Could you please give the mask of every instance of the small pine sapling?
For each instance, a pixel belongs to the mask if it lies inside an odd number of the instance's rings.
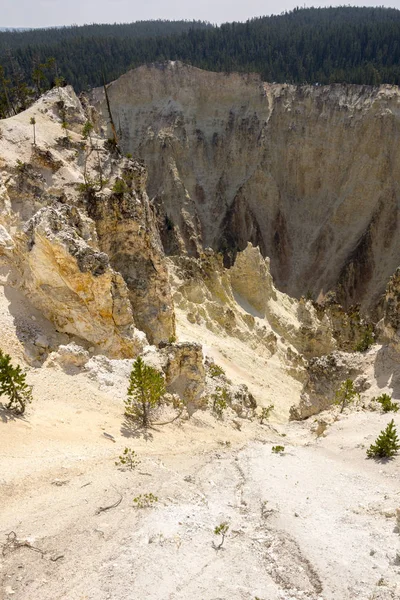
[[[214,549],[218,550],[221,549],[224,543],[226,535],[227,535],[229,528],[229,527],[228,523],[224,521],[217,526],[215,527],[214,532],[215,535],[221,535],[222,537],[221,542],[217,545],[213,542],[212,544],[214,548]]]
[[[371,327],[368,327],[364,333],[361,339],[356,345],[354,349],[358,352],[364,352],[368,350],[374,343],[375,339],[374,334]]]
[[[208,368],[208,373],[211,378],[214,378],[225,375],[225,372],[223,368],[215,363],[211,363]]]
[[[385,430],[382,430],[375,442],[367,451],[367,458],[392,458],[400,449],[400,444],[393,418],[387,426]]]
[[[158,497],[154,495],[151,493],[147,493],[145,494],[141,494],[133,499],[134,505],[138,508],[149,508],[153,506],[154,504],[158,502]]]
[[[91,148],[92,146],[92,140],[91,135],[94,128],[93,124],[88,120],[89,121],[86,121],[82,129],[82,135],[85,140],[89,139]]]
[[[131,470],[135,469],[139,465],[141,461],[137,457],[137,455],[135,451],[127,447],[126,447],[123,452],[119,457],[118,461],[114,462],[116,466],[121,466],[129,468]]]
[[[260,424],[262,424],[269,419],[271,413],[274,408],[274,406],[275,405],[271,404],[266,407],[262,407],[261,414],[259,418]]]
[[[228,407],[228,403],[232,400],[231,399],[230,395],[226,387],[222,388],[219,385],[216,389],[216,393],[213,393],[211,396],[213,400],[213,404],[212,409],[219,419],[221,419],[223,415],[223,411]]]
[[[18,414],[24,414],[26,407],[26,405],[32,401],[32,387],[26,383],[26,375],[19,366],[14,367],[11,363],[11,357],[0,350],[0,396],[4,395],[8,396],[9,401],[5,408],[13,410]]]
[[[337,391],[335,395],[335,404],[341,406],[340,413],[343,413],[344,408],[354,401],[354,399],[359,397],[358,393],[354,387],[354,383],[351,379],[347,379],[342,383],[340,387]]]
[[[125,402],[125,415],[141,422],[142,426],[146,428],[150,426],[152,414],[156,408],[160,405],[162,398],[166,394],[164,379],[162,374],[154,368],[145,364],[142,358],[138,357],[135,361],[130,376],[130,381],[127,393],[128,396]]]
[[[381,404],[382,410],[382,411],[386,413],[389,412],[398,412],[399,408],[399,407],[398,403],[393,403],[390,396],[388,394],[384,393],[385,394],[382,394],[376,398],[373,399],[377,401],[377,402]]]

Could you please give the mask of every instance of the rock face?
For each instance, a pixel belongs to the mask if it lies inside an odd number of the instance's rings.
[[[84,346],[112,357],[132,357],[138,354],[146,342],[157,343],[166,341],[175,335],[174,313],[165,258],[156,224],[156,217],[145,190],[147,171],[140,162],[122,157],[109,142],[92,132],[89,137],[83,135],[83,126],[88,118],[72,87],[51,91],[25,112],[2,122],[2,135],[0,139],[0,256],[4,256],[10,268],[17,268],[20,276],[14,281],[31,302],[61,332],[77,337]],[[34,115],[36,122],[36,144],[32,145],[30,119]],[[61,126],[65,119],[69,125],[67,133]]]
[[[193,343],[179,343],[177,344],[168,344],[162,345],[161,354],[166,381],[166,387],[169,392],[177,395],[187,403],[189,414],[202,405],[201,399],[204,392],[205,384],[205,371],[203,361],[203,354],[201,345]]]
[[[99,194],[88,203],[88,212],[95,222],[100,246],[109,258],[113,268],[123,276],[129,291],[129,297],[137,325],[146,333],[150,342],[157,344],[162,341],[168,341],[175,333],[175,323],[173,305],[164,255],[154,217],[145,188],[147,177],[146,169],[136,161],[126,160],[121,163],[119,175],[113,182],[113,188],[120,191],[109,194]]]
[[[292,407],[290,411],[290,418],[293,420],[301,420],[318,413],[330,407],[335,402],[335,395],[342,382],[349,378],[355,381],[355,389],[360,392],[365,390],[366,381],[362,374],[365,369],[368,362],[368,358],[360,354],[353,354],[342,352],[335,352],[328,355],[310,360],[307,369],[307,378],[299,404]]]
[[[114,118],[120,125],[124,150],[143,157],[149,169],[149,194],[158,208],[159,225],[165,250],[173,254],[184,251],[195,256],[206,247],[222,250],[229,265],[238,250],[243,250],[249,241],[271,259],[271,271],[278,288],[296,297],[310,292],[315,299],[335,288],[339,300],[347,306],[360,301],[364,309],[373,306],[400,262],[399,212],[400,150],[400,90],[393,86],[370,87],[350,85],[313,86],[269,85],[253,75],[210,73],[175,62],[162,65],[144,66],[130,72],[111,84],[108,89]],[[95,90],[93,99],[100,112],[106,115],[103,91]]]
[[[128,297],[128,291],[123,278],[110,267],[108,256],[95,250],[84,241],[85,223],[78,210],[66,205],[59,208],[43,208],[26,224],[24,232],[19,239],[16,254],[24,292],[31,301],[56,327],[58,331],[68,333],[88,341],[101,351],[110,355],[124,357],[133,356],[139,352],[142,341],[135,331],[132,312]]]

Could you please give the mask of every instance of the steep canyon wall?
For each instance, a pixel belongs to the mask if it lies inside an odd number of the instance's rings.
[[[335,289],[339,300],[347,306],[359,301],[364,308],[372,308],[384,291],[387,281],[400,263],[399,211],[400,191],[400,90],[393,86],[370,87],[353,85],[299,86],[264,83],[255,75],[211,73],[178,63],[144,66],[129,72],[108,87],[113,116],[124,150],[142,158],[149,169],[148,193],[156,206],[161,237],[166,253],[197,255],[205,246],[223,251],[227,265],[250,241],[271,259],[271,271],[278,288],[297,297],[310,291],[315,299]],[[106,120],[107,116],[103,90],[93,91],[91,100]]]

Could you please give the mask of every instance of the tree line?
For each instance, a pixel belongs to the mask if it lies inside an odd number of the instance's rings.
[[[131,24],[97,25],[17,32],[0,32],[0,62],[2,69],[0,108],[8,105],[4,92],[4,80],[9,80],[15,95],[24,83],[29,89],[38,90],[38,74],[41,88],[55,80],[57,73],[43,67],[52,56],[59,72],[78,92],[103,84],[103,76],[108,81],[114,80],[129,69],[144,64],[169,60],[178,60],[208,70],[227,72],[257,72],[266,81],[305,84],[350,83],[372,85],[383,83],[400,85],[400,11],[395,9],[376,8],[338,7],[298,9],[276,16],[255,18],[243,23],[227,23],[217,26],[198,21],[145,21]],[[36,71],[38,65],[44,76]]]

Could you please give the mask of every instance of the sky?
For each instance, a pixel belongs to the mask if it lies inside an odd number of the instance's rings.
[[[298,6],[324,6],[349,4],[348,0],[336,2],[332,0],[305,0],[301,2],[293,0],[168,0],[92,0],[0,0],[0,27],[44,27],[74,24],[128,22],[151,19],[198,19],[218,23],[230,21],[243,21],[252,17],[280,13]],[[381,5],[400,9],[400,0],[352,0],[350,4],[356,6],[372,6]]]

